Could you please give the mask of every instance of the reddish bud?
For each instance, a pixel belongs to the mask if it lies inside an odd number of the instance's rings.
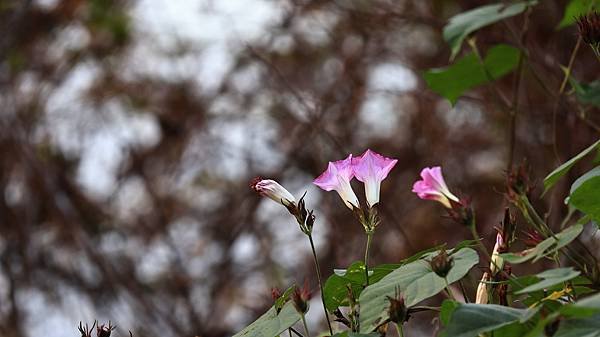
[[[309,290],[307,281],[305,281],[304,286],[300,288],[296,286],[292,294],[292,298],[294,305],[298,312],[303,314],[308,311],[308,301],[310,300],[311,296],[310,290]]]
[[[399,288],[396,288],[395,297],[393,298],[388,296],[387,298],[390,303],[390,305],[388,310],[390,321],[395,323],[400,324],[404,323],[408,318],[408,308],[406,307],[404,299],[400,292]]]
[[[594,11],[587,15],[583,15],[577,18],[576,22],[578,26],[579,33],[584,42],[593,46],[597,46],[600,45],[600,14]]]
[[[282,295],[282,291],[278,288],[277,287],[273,287],[271,290],[271,295],[273,300],[275,301],[279,299]]]
[[[453,266],[454,263],[453,258],[448,255],[445,248],[441,248],[439,254],[432,258],[430,262],[431,269],[439,276],[445,278]]]

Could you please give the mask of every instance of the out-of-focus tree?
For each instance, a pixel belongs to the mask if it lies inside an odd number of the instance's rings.
[[[524,76],[507,75],[493,85],[469,91],[453,106],[426,87],[422,71],[448,65],[450,50],[440,35],[447,18],[486,1],[359,1],[215,1],[181,2],[98,0],[0,1],[0,103],[0,335],[10,337],[33,336],[35,332],[55,330],[51,322],[72,323],[106,317],[137,336],[229,336],[271,306],[269,288],[301,281],[312,269],[309,251],[295,226],[281,210],[256,197],[247,186],[253,175],[275,177],[300,196],[307,189],[307,202],[318,211],[315,231],[323,272],[360,258],[349,253],[363,244],[362,230],[338,199],[309,186],[313,178],[324,169],[326,162],[371,148],[400,160],[382,190],[381,224],[372,253],[375,262],[393,262],[434,244],[461,241],[469,232],[443,219],[432,205],[419,203],[409,190],[421,167],[443,163],[450,181],[473,199],[488,245],[506,204],[501,193],[505,171],[525,158],[535,172],[547,172],[596,139],[600,130],[598,107],[579,105],[560,67],[568,67],[573,77],[585,83],[599,78],[600,66],[591,50],[577,38],[575,25],[556,28],[564,15],[566,1],[543,1],[534,9],[476,33],[477,48],[484,52],[499,41],[527,49],[521,68]],[[553,227],[566,211],[560,199],[547,197],[543,206]],[[433,330],[426,316],[410,322],[429,336]],[[513,112],[503,108],[503,99],[519,103]],[[576,169],[569,173],[571,180],[582,173]],[[561,181],[558,191],[570,185]]]

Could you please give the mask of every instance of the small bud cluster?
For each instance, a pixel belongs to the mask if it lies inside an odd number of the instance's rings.
[[[454,264],[453,257],[449,256],[445,248],[443,247],[436,256],[431,259],[429,263],[432,270],[440,277],[445,278],[448,274],[452,268]]]
[[[587,15],[583,15],[578,18],[576,22],[577,22],[579,33],[583,41],[588,44],[597,49],[600,47],[600,14],[594,11]]]
[[[305,281],[304,286],[300,288],[296,286],[292,294],[292,300],[294,305],[296,309],[299,313],[304,314],[308,311],[309,305],[309,301],[311,297],[311,293],[308,286],[308,282]]]
[[[390,303],[388,311],[390,321],[398,324],[402,324],[409,319],[409,311],[406,305],[405,306],[405,301],[398,287],[396,289],[394,298],[388,296],[387,298]]]
[[[84,327],[80,321],[78,329],[82,337],[92,337],[92,332],[96,326],[96,337],[110,337],[113,330],[115,330],[117,326],[113,326],[111,322],[109,321],[108,325],[102,324],[101,325],[95,320],[93,324],[90,328],[87,323]]]
[[[521,197],[528,197],[533,188],[530,181],[528,171],[526,164],[521,164],[516,168],[510,171],[507,176],[506,186],[507,188],[507,195],[508,199],[512,202],[518,202]]]
[[[470,226],[474,225],[475,221],[475,217],[473,209],[470,200],[465,198],[463,198],[458,201],[460,202],[450,201],[451,207],[446,209],[448,214],[448,217],[457,223],[466,226]]]

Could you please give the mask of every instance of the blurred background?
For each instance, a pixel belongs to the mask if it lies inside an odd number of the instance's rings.
[[[118,326],[115,336],[179,336],[221,337],[234,334],[271,307],[270,289],[308,281],[315,294],[308,323],[324,328],[308,241],[284,208],[248,189],[249,180],[258,175],[276,179],[298,197],[307,191],[306,202],[316,213],[315,237],[324,275],[362,258],[365,241],[364,231],[336,194],[318,190],[311,182],[332,161],[369,149],[400,160],[382,186],[380,212],[383,220],[374,237],[372,264],[392,263],[439,243],[453,244],[469,238],[469,231],[444,218],[442,206],[417,199],[410,189],[424,166],[441,165],[452,191],[472,198],[485,244],[490,247],[505,206],[504,182],[509,163],[510,116],[499,107],[489,86],[470,91],[454,106],[426,88],[422,71],[448,65],[450,51],[440,32],[450,16],[492,1],[460,0],[175,0],[1,0],[0,13],[0,335],[6,337],[45,336],[76,336],[78,322],[111,321]],[[544,0],[531,12],[527,33],[521,38],[523,14],[477,32],[477,43],[483,51],[495,43],[524,44],[529,50],[519,97],[521,107],[516,122],[515,164],[527,158],[538,197],[542,178],[560,163],[598,139],[599,110],[579,107],[571,95],[555,98],[564,74],[559,66],[567,64],[577,38],[577,26],[556,29],[568,2]],[[555,228],[566,212],[562,200],[573,179],[587,170],[580,164],[558,186],[555,194],[535,203]],[[599,78],[600,66],[589,47],[582,45],[573,62],[573,76],[584,83]],[[437,328],[434,316],[420,313],[409,322],[410,336],[432,336]],[[515,75],[506,75],[495,88],[511,98]],[[471,277],[478,280],[482,268],[474,268]],[[362,185],[353,185],[359,198],[363,197]],[[553,123],[554,103],[559,102]],[[596,244],[592,232],[588,244]]]

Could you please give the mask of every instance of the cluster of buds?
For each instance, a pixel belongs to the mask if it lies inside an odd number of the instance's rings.
[[[432,271],[433,271],[440,277],[445,278],[448,274],[454,265],[454,261],[452,257],[448,255],[447,251],[446,251],[445,247],[442,247],[437,255],[430,260],[429,263]]]
[[[90,328],[87,323],[84,327],[81,321],[79,325],[78,329],[82,337],[92,337],[92,332],[96,326],[96,337],[110,337],[112,331],[116,329],[116,326],[113,326],[111,322],[109,321],[108,325],[102,324],[101,325],[95,320],[93,324]],[[130,334],[131,337],[131,331]]]
[[[276,181],[271,179],[264,179],[257,177],[251,181],[250,187],[261,195],[269,198],[284,206],[295,218],[303,232],[308,235],[311,233],[315,222],[315,217],[312,210],[307,210],[304,199],[305,195],[303,195],[298,202],[290,192]]]
[[[584,42],[588,44],[597,52],[600,47],[600,14],[596,11],[588,13],[590,14],[580,16],[576,21],[578,26],[580,36]]]

